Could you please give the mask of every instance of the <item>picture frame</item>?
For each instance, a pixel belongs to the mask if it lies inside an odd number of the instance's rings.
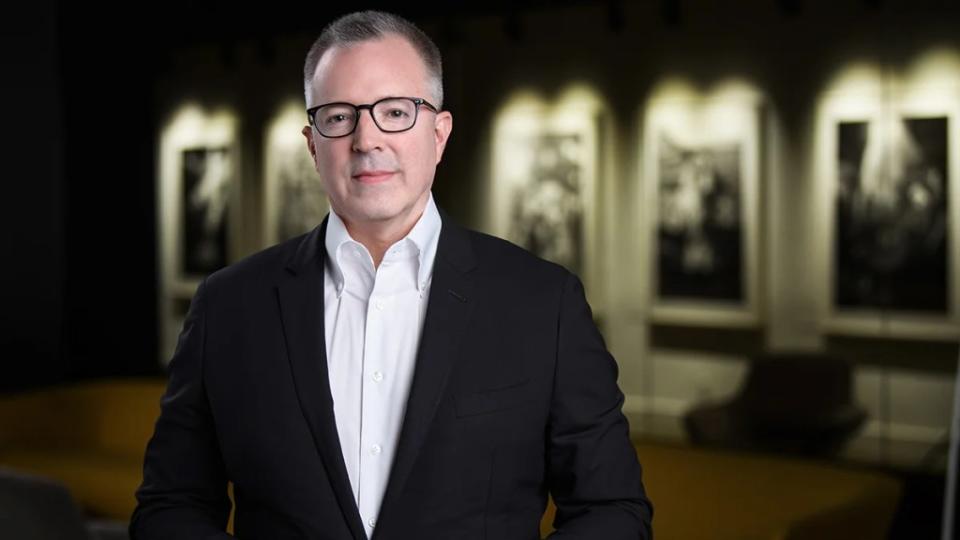
[[[495,235],[505,238],[541,257],[561,265],[580,277],[589,296],[598,289],[602,265],[599,245],[598,203],[601,196],[600,174],[603,132],[600,126],[604,108],[590,91],[571,87],[554,100],[548,100],[537,94],[520,92],[511,98],[497,116],[493,128],[491,177],[486,228]],[[598,294],[593,294],[594,306],[601,304]]]
[[[960,338],[960,293],[956,281],[960,258],[957,228],[960,223],[960,125],[960,93],[956,88],[911,84],[887,80],[825,95],[818,115],[815,175],[818,179],[819,255],[821,326],[823,333],[869,337],[954,341]]]
[[[720,327],[754,327],[760,322],[760,184],[762,100],[750,92],[711,95],[688,93],[674,97],[662,96],[650,100],[645,108],[641,167],[645,224],[649,321],[661,324]]]
[[[242,215],[240,190],[241,176],[240,167],[239,118],[230,107],[206,107],[190,102],[186,102],[173,110],[160,129],[157,162],[157,195],[158,275],[159,363],[164,366],[172,357],[188,306],[201,280],[210,273],[236,259],[241,251],[240,219]]]

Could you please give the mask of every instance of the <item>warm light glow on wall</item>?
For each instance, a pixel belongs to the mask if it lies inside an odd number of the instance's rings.
[[[960,52],[952,48],[941,48],[937,47],[930,50],[919,56],[909,65],[905,71],[902,83],[905,92],[909,94],[915,93],[922,94],[925,90],[931,94],[936,93],[948,95],[956,99],[958,89],[960,89]]]
[[[649,102],[674,101],[723,101],[727,102],[736,101],[749,101],[754,102],[761,97],[760,91],[750,81],[737,77],[730,77],[722,79],[703,88],[699,88],[687,79],[679,76],[668,76],[661,79],[649,92]]]
[[[285,147],[299,146],[306,152],[308,151],[306,146],[305,139],[301,131],[308,123],[305,106],[302,100],[291,100],[282,105],[269,124],[267,130],[267,140]]]
[[[691,100],[696,99],[701,95],[701,91],[691,82],[685,78],[677,76],[665,76],[658,81],[652,88],[649,94],[649,101],[672,100]]]
[[[236,115],[232,112],[224,109],[220,109],[208,112],[196,104],[185,104],[172,115],[161,135],[162,142],[181,147],[227,145],[232,143],[236,132],[237,122]]]
[[[879,99],[883,88],[884,74],[880,64],[864,60],[857,60],[849,63],[837,70],[827,82],[823,93],[827,95],[836,94],[850,99],[842,101],[855,103],[871,98],[875,100]]]

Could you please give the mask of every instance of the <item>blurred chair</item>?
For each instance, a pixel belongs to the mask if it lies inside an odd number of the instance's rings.
[[[92,540],[86,529],[79,507],[64,486],[50,479],[3,468],[0,472],[0,528],[3,532],[3,538],[11,540]]]
[[[129,538],[124,523],[103,521],[85,523],[80,508],[65,486],[51,479],[18,471],[0,466],[0,535],[5,540],[123,540]]]
[[[733,397],[723,402],[698,404],[684,416],[686,431],[694,444],[735,449],[779,452],[819,457],[826,457],[836,454],[867,418],[864,409],[853,403],[851,393],[851,366],[842,359],[822,354],[790,353],[761,355],[752,359],[744,382]]]
[[[92,540],[129,540],[129,523],[110,519],[103,519],[99,520],[93,520],[87,521],[86,526]]]

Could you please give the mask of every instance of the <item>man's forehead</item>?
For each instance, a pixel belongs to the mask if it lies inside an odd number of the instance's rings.
[[[383,36],[366,40],[335,45],[326,50],[317,63],[312,80],[315,85],[326,75],[333,70],[347,70],[359,73],[366,68],[383,70],[385,67],[399,74],[405,74],[411,78],[426,75],[426,67],[421,56],[410,42],[402,36],[390,33]]]

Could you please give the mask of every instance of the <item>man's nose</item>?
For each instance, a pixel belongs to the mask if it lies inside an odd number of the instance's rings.
[[[368,152],[380,147],[382,132],[375,123],[370,109],[358,111],[357,124],[353,134],[353,150],[360,152]]]

